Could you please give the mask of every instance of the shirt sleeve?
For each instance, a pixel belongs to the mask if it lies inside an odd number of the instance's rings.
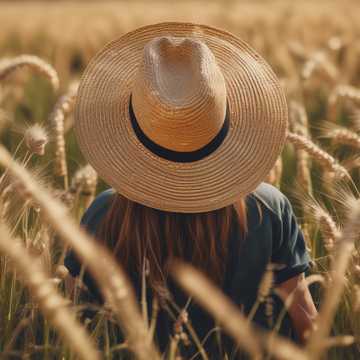
[[[280,227],[278,233],[273,235],[276,237],[275,246],[273,247],[272,262],[275,266],[274,274],[275,280],[275,284],[279,284],[287,280],[308,270],[309,269],[310,257],[307,251],[304,236],[299,226],[291,205],[288,199],[284,196],[284,200],[280,222]]]

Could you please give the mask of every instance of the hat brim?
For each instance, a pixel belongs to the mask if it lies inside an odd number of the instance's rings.
[[[285,144],[287,125],[287,106],[283,92],[275,75],[268,64],[248,45],[230,33],[209,26],[186,23],[162,23],[143,27],[129,33],[110,43],[95,56],[86,69],[79,87],[75,111],[75,131],[80,148],[87,160],[107,183],[124,196],[134,201],[153,208],[168,211],[190,213],[211,211],[234,203],[254,190],[265,178],[275,163]],[[129,103],[133,80],[146,43],[157,36],[194,37],[206,43],[213,53],[225,78],[229,108],[230,128],[224,141],[214,152],[200,160],[188,163],[178,163],[164,159],[150,152],[137,138],[131,125],[129,111]]]

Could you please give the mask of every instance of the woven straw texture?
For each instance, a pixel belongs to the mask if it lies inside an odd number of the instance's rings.
[[[223,75],[210,49],[203,43],[191,38],[173,37],[157,37],[145,45],[143,58],[138,67],[138,71],[132,90],[132,101],[137,120],[142,131],[153,141],[161,146],[174,151],[187,152],[194,151],[208,144],[218,133],[223,125],[226,111],[226,87]]]
[[[79,145],[85,157],[105,181],[117,191],[132,200],[150,207],[167,211],[192,213],[209,211],[230,205],[251,192],[263,181],[275,163],[284,146],[287,127],[287,107],[285,97],[278,81],[268,64],[252,49],[245,43],[230,33],[207,26],[188,23],[161,23],[137,29],[110,43],[95,56],[86,69],[79,88],[75,111],[75,130]],[[227,102],[229,107],[230,127],[227,135],[220,147],[203,159],[187,163],[178,163],[167,160],[152,153],[137,138],[132,128],[129,113],[129,102],[139,71],[139,66],[143,62],[144,46],[156,37],[189,37],[205,43],[213,54],[225,80]],[[195,117],[200,108],[193,107]]]

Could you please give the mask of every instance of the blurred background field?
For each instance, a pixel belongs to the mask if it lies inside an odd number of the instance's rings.
[[[82,70],[92,56],[107,42],[128,31],[147,24],[164,21],[189,21],[213,25],[233,32],[248,42],[273,64],[279,75],[287,75],[294,70],[289,63],[288,47],[291,42],[297,42],[305,47],[307,51],[313,51],[325,46],[330,37],[339,36],[356,54],[359,31],[358,19],[359,13],[359,5],[357,1],[335,0],[301,1],[297,2],[283,0],[261,1],[237,1],[230,0],[208,1],[158,1],[74,1],[17,1],[1,2],[0,21],[1,26],[0,41],[0,48],[3,55],[17,54],[26,52],[38,55],[50,61],[59,72],[62,79],[67,76]],[[349,69],[348,79],[353,75]]]
[[[326,120],[328,107],[327,100],[341,90],[340,85],[358,86],[360,79],[360,61],[359,25],[360,7],[358,1],[326,0],[297,2],[282,0],[235,1],[231,0],[213,1],[84,1],[0,1],[0,54],[2,58],[23,54],[37,55],[52,64],[60,76],[60,94],[68,91],[68,87],[79,79],[83,70],[93,56],[108,42],[137,27],[161,21],[189,21],[213,25],[233,32],[251,45],[270,63],[286,89],[289,100],[299,101],[304,104],[310,117],[310,131],[318,136],[320,120]],[[21,124],[25,122],[46,121],[57,95],[48,89],[48,83],[39,77],[30,77],[25,74],[25,79],[18,88],[13,86],[8,98],[5,90],[0,96],[0,106],[6,110],[6,116]],[[73,140],[71,133],[68,146],[70,154],[70,168],[75,169],[80,156],[77,150],[73,150]],[[346,112],[338,120],[345,125],[348,120]],[[352,104],[359,102],[353,95]],[[13,147],[17,140],[15,135]]]
[[[314,141],[350,172],[353,182],[348,186],[352,189],[360,184],[359,138],[340,140],[331,131],[344,128],[352,131],[352,135],[359,136],[360,126],[360,5],[357,0],[342,0],[294,1],[278,0],[236,1],[230,0],[204,1],[0,1],[0,60],[24,54],[37,55],[52,65],[59,74],[60,86],[55,92],[47,79],[41,75],[32,75],[27,71],[20,71],[0,81],[0,139],[13,154],[22,140],[25,127],[39,122],[50,134],[49,148],[42,158],[31,159],[30,164],[44,175],[44,179],[56,188],[63,188],[63,176],[52,176],[56,147],[52,118],[54,107],[60,96],[74,92],[83,71],[90,60],[106,43],[140,26],[163,21],[187,21],[211,25],[233,32],[252,46],[269,62],[280,79],[288,98],[291,131]],[[318,215],[307,208],[312,195],[325,207],[340,229],[343,224],[342,196],[336,181],[336,168],[329,170],[329,164],[320,156],[316,159],[316,151],[310,156],[289,141],[276,168],[269,179],[291,199],[306,237],[314,263],[313,272],[325,275],[328,270],[331,248],[326,241],[330,235],[320,227]],[[337,313],[333,334],[353,335],[350,346],[333,348],[328,357],[332,359],[358,359],[360,355],[360,291],[360,256],[353,261],[344,297]],[[66,158],[69,182],[85,163],[77,147],[72,128],[71,103],[65,121]],[[9,333],[15,325],[18,314],[6,324]],[[74,213],[78,219],[84,208],[79,206]],[[100,182],[97,192],[107,186]],[[319,293],[315,290],[316,298],[319,302]]]

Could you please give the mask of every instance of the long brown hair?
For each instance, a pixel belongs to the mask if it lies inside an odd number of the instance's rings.
[[[132,201],[119,194],[114,194],[111,205],[98,232],[98,238],[109,247],[123,267],[130,273],[140,274],[146,269],[148,282],[157,295],[164,294],[169,265],[174,258],[190,262],[195,266],[209,275],[216,281],[220,282],[223,276],[227,251],[227,243],[234,220],[238,222],[240,232],[243,236],[247,231],[247,222],[245,201],[241,200],[234,204],[220,209],[208,212],[188,214],[183,213],[167,212],[151,208]]]

